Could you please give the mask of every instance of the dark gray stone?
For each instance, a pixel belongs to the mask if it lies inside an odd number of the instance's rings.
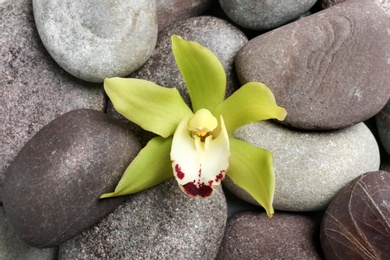
[[[226,15],[236,23],[245,28],[255,30],[267,30],[275,28],[284,24],[297,18],[302,14],[308,11],[316,2],[316,0],[287,0],[282,1],[278,0],[219,0],[219,2]]]
[[[180,20],[183,20],[187,18],[197,16],[202,14],[208,10],[216,0],[157,0],[156,2],[157,6],[158,30],[161,31],[166,28]]]
[[[318,239],[315,239],[318,224],[315,219],[305,215],[283,213],[277,212],[270,220],[265,213],[253,212],[241,212],[228,219],[224,236],[218,255],[216,259],[220,260],[251,259],[321,259],[320,255],[318,251],[319,245]]]
[[[87,108],[104,111],[105,101],[103,88],[99,85],[93,85],[74,78],[59,67],[45,50],[38,36],[33,19],[31,1],[25,0],[4,2],[0,6],[0,116],[0,203],[1,199],[1,187],[6,169],[21,148],[39,129],[59,115],[74,109]]]
[[[41,40],[52,57],[60,66],[73,75],[84,80],[95,82],[103,82],[104,78],[118,76],[123,77],[128,75],[140,67],[149,57],[153,51],[157,37],[157,19],[156,4],[154,0],[101,1],[94,1],[84,0],[80,1],[64,0],[33,0],[34,15],[35,21]]]
[[[375,117],[376,124],[378,133],[379,135],[380,141],[387,153],[390,155],[390,102],[388,102],[385,106]]]
[[[124,171],[140,149],[140,144],[121,122],[106,114],[93,110],[74,110],[58,117],[43,128],[24,146],[8,168],[4,182],[3,203],[7,218],[17,233],[27,244],[37,247],[50,247],[59,245],[97,222],[116,208],[125,199],[121,197],[103,200],[98,199],[102,193],[113,191]]]
[[[227,213],[226,201],[220,186],[216,193],[210,197],[204,199],[187,197],[180,189],[176,181],[172,178],[162,184],[129,197],[125,203],[95,226],[89,230],[61,245],[59,253],[61,259],[188,259],[215,259],[225,228]]]
[[[331,202],[324,215],[321,227],[321,243],[326,259],[390,259],[390,231],[389,227],[390,213],[390,173],[382,171],[364,173],[344,187]]]
[[[379,7],[370,1],[347,1],[254,38],[245,46],[241,50],[237,56],[236,63],[237,72],[242,84],[251,81],[259,81],[265,83],[273,92],[279,105],[287,109],[288,114],[283,123],[300,129],[321,130],[340,129],[366,120],[379,112],[390,98],[390,39],[389,35],[390,25],[390,20]]]

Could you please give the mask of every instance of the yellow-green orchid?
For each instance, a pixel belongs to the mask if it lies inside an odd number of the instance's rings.
[[[233,130],[249,123],[274,118],[282,121],[287,114],[285,109],[278,106],[272,93],[264,84],[257,82],[247,83],[225,100],[226,78],[224,68],[218,59],[210,50],[196,42],[186,41],[174,34],[171,38],[174,57],[188,89],[193,109],[188,108],[176,88],[165,88],[148,81],[130,78],[107,78],[104,82],[104,87],[116,110],[127,118],[145,129],[159,135],[150,140],[128,167],[113,193],[102,194],[101,198],[133,194],[158,184],[174,176],[183,192],[192,197],[206,197],[211,195],[227,174],[235,184],[244,189],[250,194],[266,209],[268,216],[272,216],[274,212],[272,205],[275,183],[272,165],[272,154],[267,150],[255,147],[243,141],[232,137]]]

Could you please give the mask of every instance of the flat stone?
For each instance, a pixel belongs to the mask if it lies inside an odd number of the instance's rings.
[[[390,1],[388,0],[370,0],[373,2],[383,9],[388,16],[390,16]],[[344,0],[321,0],[322,6],[324,8],[328,8],[335,5],[346,1]],[[348,0],[350,1],[352,0]]]
[[[2,206],[0,206],[0,259],[13,259],[44,260],[50,260],[57,259],[58,253],[57,248],[49,248],[41,249],[29,246],[22,241],[17,235],[13,229],[11,225],[9,225],[8,221],[5,217],[4,211]]]
[[[51,247],[59,245],[99,221],[120,205],[124,197],[102,200],[98,199],[101,194],[114,190],[124,171],[140,150],[139,142],[127,129],[121,122],[106,114],[98,111],[81,109],[69,112],[58,117],[40,130],[22,149],[8,168],[4,182],[3,204],[8,220],[22,240],[33,247]]]
[[[293,130],[269,121],[264,121],[242,127],[235,131],[234,136],[256,146],[267,149],[273,153],[276,187],[273,205],[276,210],[299,211],[313,211],[325,209],[333,197],[349,182],[364,172],[379,170],[380,159],[379,150],[376,140],[370,131],[363,123],[341,130],[329,132],[308,132]],[[233,184],[227,176],[223,182],[224,186],[239,197],[249,202],[257,204],[251,196],[245,191]]]
[[[378,113],[390,98],[390,39],[389,35],[390,27],[390,20],[378,6],[370,1],[347,1],[264,34],[253,39],[241,49],[236,58],[236,66],[238,75],[242,84],[252,81],[259,81],[265,83],[273,92],[279,105],[285,107],[289,113],[283,123],[297,128],[315,130],[325,130],[340,129],[364,121]]]
[[[59,255],[62,260],[71,259],[215,259],[224,233],[227,217],[226,201],[221,188],[212,196],[204,199],[187,197],[180,189],[173,178],[157,186],[131,196],[116,210],[92,228],[60,246]]]
[[[157,6],[158,30],[161,31],[166,28],[180,20],[183,20],[187,18],[196,16],[200,15],[204,13],[211,7],[215,0],[157,0],[156,2]]]
[[[142,79],[151,81],[161,86],[171,88],[176,87],[188,105],[190,105],[190,100],[187,88],[177,67],[171,48],[171,35],[176,34],[186,40],[199,42],[199,43],[213,51],[215,55],[219,58],[225,70],[227,78],[227,84],[226,97],[230,96],[240,85],[235,72],[234,63],[235,56],[240,49],[247,41],[246,36],[237,28],[225,21],[221,19],[209,16],[203,16],[199,17],[193,17],[177,23],[160,33],[157,42],[156,49],[148,61],[137,71],[129,77]],[[119,115],[114,109],[110,101],[106,111],[127,123],[128,120]],[[150,139],[150,135],[145,136],[144,132],[129,122],[130,126],[141,139]]]
[[[319,239],[314,238],[320,235],[316,233],[318,224],[310,216],[277,212],[270,220],[265,213],[253,212],[241,212],[228,219],[225,234],[218,255],[216,259],[220,260],[233,259],[321,259],[319,252],[317,252],[319,247]]]
[[[4,172],[13,159],[23,146],[39,129],[58,116],[73,109],[86,108],[103,111],[106,103],[103,88],[99,85],[84,82],[73,77],[60,68],[52,59],[46,51],[39,38],[33,19],[31,1],[24,0],[8,1],[0,5],[0,84],[1,88],[0,97],[0,199],[1,203],[1,187],[4,177]]]
[[[389,228],[390,212],[390,172],[378,171],[366,173],[356,178],[342,189],[332,201],[325,213],[322,221],[321,230],[321,243],[326,259],[390,259],[390,232]]]
[[[219,0],[220,5],[227,16],[239,25],[245,28],[255,30],[268,30],[273,29],[293,20],[297,18],[302,14],[308,11],[316,2],[316,0],[289,0],[285,1],[271,0],[264,1],[254,0],[236,1],[238,0]]]
[[[104,78],[118,76],[123,77],[128,75],[140,67],[149,57],[153,51],[157,37],[157,16],[155,0],[104,1],[84,1],[33,0],[34,16],[36,25],[41,39],[48,52],[60,66],[73,75],[84,80],[94,82],[103,82]]]

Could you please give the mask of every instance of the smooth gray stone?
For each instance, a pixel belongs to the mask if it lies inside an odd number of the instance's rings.
[[[86,108],[104,111],[106,101],[103,88],[99,85],[87,83],[77,79],[67,73],[57,65],[46,51],[41,42],[35,26],[32,11],[31,0],[18,0],[16,1],[8,1],[0,5],[0,83],[1,90],[0,97],[0,202],[2,201],[1,194],[1,187],[4,177],[4,172],[13,159],[27,141],[40,129],[49,122],[61,114],[75,109]]]
[[[59,254],[61,260],[74,259],[215,259],[223,236],[227,219],[227,212],[226,201],[221,187],[209,198],[190,198],[181,191],[176,181],[173,178],[157,186],[131,196],[116,210],[92,228],[60,246]]]
[[[236,130],[234,136],[256,146],[264,148],[273,153],[275,178],[275,192],[273,205],[276,210],[297,211],[313,211],[325,209],[336,193],[349,182],[364,172],[375,171],[379,169],[380,159],[379,150],[376,140],[370,131],[363,123],[341,130],[329,132],[306,132],[293,130],[269,121],[247,125]],[[223,182],[224,186],[239,197],[249,202],[258,204],[249,194],[234,184],[227,176]]]
[[[35,21],[41,40],[52,57],[60,66],[73,75],[84,80],[94,82],[102,82],[107,77],[125,77],[140,67],[149,57],[153,51],[157,37],[157,22],[156,5],[154,0],[144,0],[110,1],[100,0],[94,1],[84,0],[80,1],[64,0],[33,0],[34,15]]]
[[[128,130],[125,125],[114,118],[99,111],[82,109],[69,112],[58,117],[40,130],[21,150],[6,171],[6,177],[3,184],[3,203],[7,218],[9,222],[23,241],[32,246],[39,247],[51,247],[56,246],[75,236],[99,221],[110,213],[122,203],[125,198],[121,197],[99,200],[100,195],[114,190],[125,170],[141,148],[137,139]]]
[[[259,81],[264,83],[272,90],[279,105],[287,109],[288,114],[283,123],[296,128],[312,130],[330,130],[339,129],[362,122],[372,117],[382,109],[390,97],[390,39],[389,35],[390,25],[390,19],[379,7],[370,1],[347,1],[261,35],[248,42],[240,51],[236,57],[237,74],[242,84],[252,81]]]
[[[278,0],[219,0],[220,6],[229,18],[242,27],[254,30],[267,30],[275,28],[284,24],[297,18],[302,14],[308,11],[316,2],[316,0],[286,0],[282,1]]]

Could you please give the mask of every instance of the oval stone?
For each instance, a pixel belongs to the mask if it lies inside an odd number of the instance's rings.
[[[257,212],[241,212],[228,219],[224,237],[216,260],[237,259],[321,259],[320,254],[316,251],[320,244],[319,239],[313,239],[319,236],[317,233],[317,225],[319,228],[319,223],[316,219],[306,215],[292,214],[277,212],[270,220],[266,214]]]
[[[101,112],[92,110],[75,110],[60,116],[41,129],[21,150],[7,170],[4,182],[3,203],[7,218],[17,233],[27,244],[37,247],[50,247],[58,245],[69,239],[95,223],[114,210],[123,201],[122,197],[100,200],[100,194],[113,191],[125,169],[141,148],[139,143],[122,123],[110,116]]]
[[[236,58],[236,66],[238,75],[242,84],[252,81],[259,81],[265,83],[273,92],[279,105],[287,109],[288,115],[283,123],[300,129],[323,130],[340,129],[364,121],[378,113],[386,103],[390,96],[390,39],[389,35],[390,27],[390,20],[380,8],[370,1],[347,1],[254,38],[243,47]]]
[[[255,30],[269,30],[282,25],[296,18],[310,9],[316,2],[316,0],[284,0],[286,1],[272,0],[263,1],[255,0],[219,0],[220,5],[227,16],[239,25],[245,28]]]
[[[362,173],[369,171],[375,171],[379,169],[380,159],[379,150],[376,140],[370,131],[363,123],[341,130],[329,132],[306,132],[290,129],[269,121],[247,125],[235,131],[234,136],[255,146],[265,148],[273,153],[275,178],[275,190],[273,206],[276,210],[299,211],[312,211],[325,209],[336,193],[349,182]],[[257,204],[247,192],[236,186],[228,177],[222,182],[227,188],[239,197],[249,202]]]
[[[52,57],[60,66],[73,75],[84,80],[94,82],[103,82],[104,78],[118,76],[123,77],[128,75],[140,67],[149,57],[152,53],[157,39],[157,22],[156,5],[154,0],[105,1],[90,1],[86,0],[78,1],[67,0],[63,1],[53,0],[33,0],[33,8],[35,21],[41,40]]]
[[[390,172],[378,171],[363,174],[344,187],[331,202],[324,215],[321,227],[321,243],[326,259],[390,259],[390,231],[389,227],[390,215]]]
[[[380,140],[381,143],[388,154],[390,155],[390,102],[388,102],[385,106],[375,117],[376,124],[378,133]]]
[[[215,259],[224,233],[227,217],[227,210],[226,201],[220,186],[213,196],[206,198],[190,198],[181,191],[176,181],[173,178],[157,186],[131,196],[121,206],[95,226],[61,245],[59,252],[60,259],[187,259]]]

